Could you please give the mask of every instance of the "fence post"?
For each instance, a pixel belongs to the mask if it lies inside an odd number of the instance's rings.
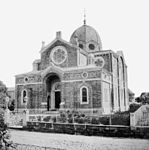
[[[130,113],[130,126],[133,127],[135,126],[135,114],[134,113]]]

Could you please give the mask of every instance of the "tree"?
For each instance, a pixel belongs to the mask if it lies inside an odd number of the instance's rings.
[[[7,95],[7,89],[5,84],[1,81],[0,82],[0,108],[4,108],[5,110],[6,106],[5,103],[5,99]]]
[[[134,99],[135,95],[130,89],[128,89],[129,101],[129,102],[133,102],[133,101],[135,98]]]
[[[10,135],[8,129],[8,128],[4,121],[4,110],[6,107],[6,101],[5,101],[7,94],[7,89],[5,84],[1,81],[0,82],[0,150],[9,150],[9,147],[13,147],[13,143],[10,139]]]
[[[142,101],[140,97],[136,97],[135,100],[137,103],[141,103]]]
[[[0,150],[9,150],[10,147],[14,147],[13,144],[13,143],[10,139],[10,135],[6,124],[4,122],[4,110],[0,109]]]
[[[131,103],[129,106],[129,112],[132,113],[139,109],[141,105],[142,104],[136,103]]]
[[[8,108],[11,112],[12,111],[15,109],[15,100],[13,99],[11,99],[8,104]]]
[[[144,92],[142,93],[141,93],[140,97],[138,97],[134,100],[137,102],[143,104],[149,104],[149,92]]]

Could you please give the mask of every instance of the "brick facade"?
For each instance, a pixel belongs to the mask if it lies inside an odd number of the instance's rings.
[[[25,109],[27,106],[27,109],[42,109],[50,111],[50,110],[59,109],[64,111],[69,110],[77,110],[86,113],[94,115],[99,115],[104,114],[111,113],[111,111],[126,110],[128,108],[127,83],[127,69],[122,52],[116,53],[110,50],[101,50],[101,40],[99,43],[99,36],[96,41],[96,33],[94,29],[89,27],[90,26],[83,25],[81,30],[79,27],[79,36],[79,40],[76,39],[78,32],[74,32],[69,43],[65,41],[59,35],[56,39],[46,46],[42,47],[40,54],[42,59],[34,61],[33,66],[33,71],[20,75],[16,75],[16,80],[15,93],[16,103],[17,109]],[[86,27],[86,31],[93,34],[86,34],[89,43],[83,43],[84,33]],[[86,50],[81,48],[79,42],[80,40],[82,44],[89,47]],[[75,44],[70,42],[76,40]],[[95,60],[99,60],[97,64]],[[94,45],[92,44],[97,43]]]

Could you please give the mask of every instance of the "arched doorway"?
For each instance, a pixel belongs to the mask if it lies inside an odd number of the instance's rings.
[[[51,95],[54,100],[53,102],[53,106],[55,103],[55,107],[53,108],[58,109],[60,108],[61,98],[61,86],[60,82],[56,82],[53,86],[52,88],[52,92]]]
[[[47,96],[46,94],[47,100],[47,108],[48,112],[50,110],[56,110],[60,108],[61,98],[61,84],[60,79],[58,75],[54,73],[50,73],[46,79],[46,90]]]

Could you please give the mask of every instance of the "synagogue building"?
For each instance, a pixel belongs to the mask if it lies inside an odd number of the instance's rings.
[[[48,44],[42,43],[42,47],[40,51],[40,59],[35,60],[33,63],[33,68],[31,72],[16,75],[15,88],[16,109],[19,110],[26,108],[31,111],[33,110],[48,111],[57,111],[76,110],[88,114],[99,115],[106,114],[110,114],[111,112],[128,110],[129,103],[128,98],[127,70],[127,68],[124,57],[122,51],[104,50],[102,47],[102,42],[98,33],[92,26],[86,25],[86,21],[84,19],[84,24],[73,32],[71,36],[69,41],[65,41],[62,37],[61,32],[57,32],[55,39]]]

